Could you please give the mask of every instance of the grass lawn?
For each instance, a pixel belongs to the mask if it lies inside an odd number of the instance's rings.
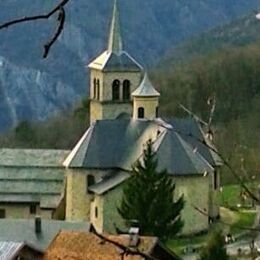
[[[224,207],[230,206],[234,207],[235,206],[239,203],[240,203],[240,199],[239,195],[240,193],[240,189],[239,185],[229,185],[227,186],[223,186],[222,188],[222,192],[220,192],[219,197],[219,201],[221,205],[222,206],[226,206]]]
[[[203,235],[187,237],[183,238],[172,239],[168,240],[165,244],[168,248],[175,252],[175,253],[180,255],[183,254],[184,250],[187,246],[198,247],[204,244],[207,240],[208,234],[203,234]]]
[[[236,235],[237,234],[242,233],[240,232],[244,231],[244,230],[238,227],[243,227],[250,228],[253,226],[256,215],[256,213],[255,212],[241,211],[236,212],[238,219],[235,223],[231,225],[230,230],[231,233]]]
[[[209,233],[216,229],[221,229],[225,233],[230,232],[234,235],[237,235],[245,231],[245,230],[238,227],[252,227],[256,216],[255,212],[243,210],[244,209],[237,208],[237,206],[240,202],[240,185],[228,185],[223,187],[222,186],[222,191],[219,195],[219,200],[221,207],[222,205],[221,212],[221,216],[222,222],[220,221],[211,226]],[[168,240],[165,244],[168,248],[172,250],[178,254],[183,254],[184,249],[188,246],[196,247],[200,247],[207,242],[209,234],[204,234],[202,235],[194,236],[182,238]],[[223,222],[230,223],[230,225],[223,224]],[[229,207],[235,209],[237,210],[233,210],[229,209]]]
[[[219,193],[218,199],[221,206],[226,207],[234,208],[237,207],[238,204],[241,204],[241,200],[240,195],[241,189],[239,185],[227,185],[222,187],[222,191],[220,192]],[[251,205],[252,200],[249,198],[246,199],[244,207],[245,206],[250,207]],[[254,186],[254,184],[250,183],[251,184],[247,184],[248,188],[252,190],[252,186]],[[255,185],[256,187],[256,184]]]

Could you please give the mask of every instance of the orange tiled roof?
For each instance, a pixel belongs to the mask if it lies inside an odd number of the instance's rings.
[[[117,247],[109,242],[105,242],[92,233],[80,232],[61,231],[56,237],[49,247],[44,257],[44,260],[98,260],[121,260],[121,256],[122,250]],[[145,253],[149,253],[156,243],[157,239],[153,237],[140,237],[140,242],[137,249]],[[119,243],[125,246],[129,246],[129,236],[125,235],[116,236],[108,235],[107,238],[114,241]],[[123,258],[126,260],[138,260],[143,259],[139,256],[128,255]]]

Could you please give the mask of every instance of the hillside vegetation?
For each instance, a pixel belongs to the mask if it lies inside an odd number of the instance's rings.
[[[35,122],[23,121],[19,123],[16,127],[9,131],[0,135],[0,147],[5,148],[17,148],[60,149],[72,149],[81,136],[82,136],[88,125],[89,113],[88,115],[89,108],[88,110],[89,105],[88,101],[84,99],[81,103],[77,105],[74,111],[69,111],[58,114],[52,118],[44,122]]]
[[[250,176],[259,176],[260,165],[259,161],[260,141],[260,65],[260,44],[254,44],[241,48],[231,48],[216,52],[205,56],[195,57],[188,63],[176,66],[169,66],[166,71],[154,72],[154,81],[160,88],[162,93],[161,108],[161,114],[168,116],[173,114],[178,115],[185,113],[180,109],[179,105],[183,104],[204,120],[208,121],[210,109],[207,101],[214,95],[216,96],[216,108],[213,119],[213,123],[215,127],[215,140],[226,158],[229,158],[231,163],[242,176],[246,179]],[[233,179],[228,175],[224,177],[227,181]]]
[[[175,64],[179,62],[184,62],[195,56],[203,55],[211,53],[215,51],[235,47],[241,47],[246,46],[249,44],[255,43],[260,41],[260,20],[256,19],[256,15],[252,12],[251,14],[215,28],[207,32],[203,33],[184,42],[176,46],[171,50],[168,51],[161,64],[163,65]]]

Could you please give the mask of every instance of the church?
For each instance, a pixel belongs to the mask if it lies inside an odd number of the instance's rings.
[[[197,233],[208,229],[210,221],[216,219],[219,215],[219,208],[217,198],[219,187],[219,169],[221,165],[221,159],[208,147],[212,145],[205,134],[199,122],[194,118],[164,118],[159,116],[159,102],[160,94],[153,85],[144,69],[130,54],[125,51],[121,32],[118,6],[115,0],[107,47],[105,51],[88,65],[90,73],[90,126],[75,146],[71,151],[51,150],[0,149],[0,217],[21,218],[29,218],[37,214],[47,218],[64,219],[68,221],[87,221],[92,223],[99,232],[115,233],[115,227],[124,228],[124,222],[116,210],[122,197],[122,186],[131,176],[132,165],[142,157],[144,145],[150,138],[153,143],[153,148],[158,158],[158,170],[166,169],[176,184],[175,197],[184,195],[185,207],[182,212],[182,218],[184,222],[183,234]]]

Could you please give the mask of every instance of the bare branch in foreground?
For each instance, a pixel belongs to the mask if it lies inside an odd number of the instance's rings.
[[[54,34],[51,38],[44,46],[44,51],[43,58],[47,57],[50,50],[54,43],[55,43],[62,32],[64,27],[65,21],[65,17],[66,17],[64,8],[65,6],[70,0],[62,0],[61,2],[54,7],[51,11],[46,14],[42,14],[33,16],[27,16],[17,19],[9,21],[1,25],[0,26],[0,30],[7,28],[14,25],[39,20],[47,20],[51,17],[57,13],[58,15],[58,25],[57,29]]]
[[[178,129],[172,129],[176,132],[181,135],[185,135],[193,139],[207,147],[209,149],[217,155],[218,155],[221,160],[223,163],[229,170],[239,183],[245,190],[250,197],[256,202],[260,202],[260,198],[251,191],[247,186],[244,181],[236,172],[230,164],[220,152],[216,149],[210,145],[205,141],[205,139],[202,140],[191,134],[186,134],[182,132],[177,130]],[[197,121],[198,121],[204,124],[205,122],[198,117],[190,111],[183,106],[181,105],[182,108]]]
[[[160,260],[149,255],[144,253],[137,249],[133,249],[129,247],[122,245],[122,244],[110,239],[103,235],[98,233],[92,225],[91,229],[91,232],[101,239],[102,240],[106,242],[110,243],[114,245],[118,248],[122,250],[122,253],[120,253],[122,257],[122,260],[124,255],[138,255],[144,258],[144,259],[151,260]]]

